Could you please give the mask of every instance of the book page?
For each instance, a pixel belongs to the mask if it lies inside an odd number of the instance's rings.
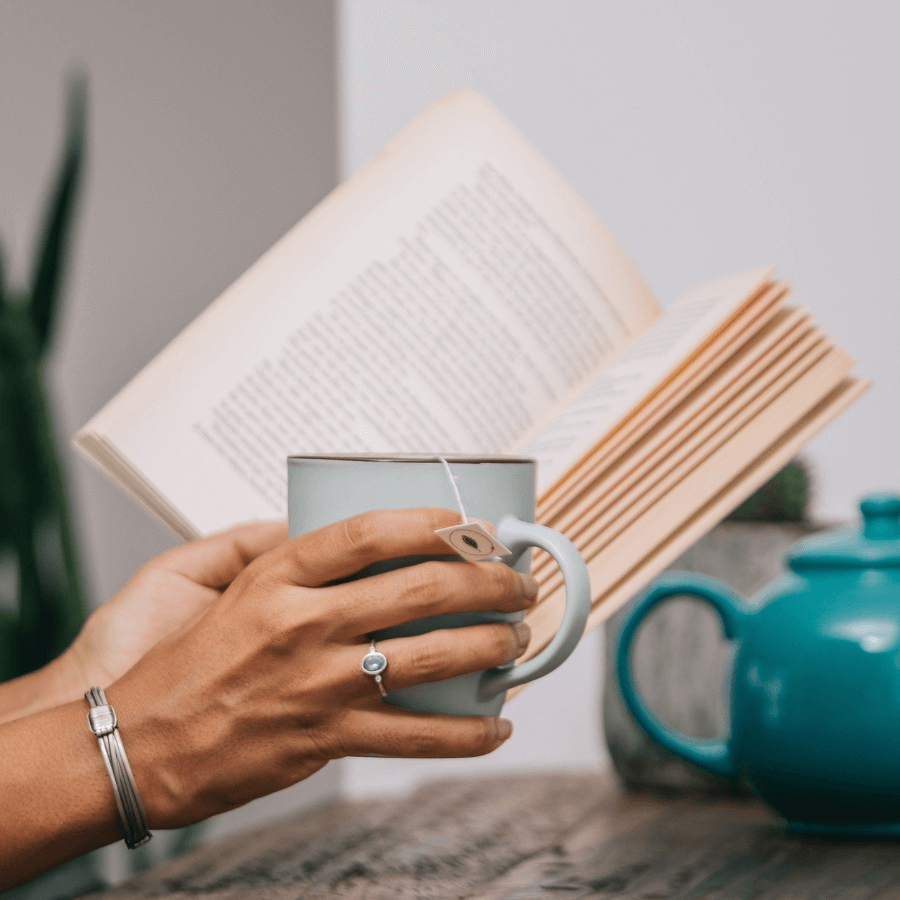
[[[796,385],[804,379],[816,381],[816,388],[839,381],[849,370],[853,362],[840,351],[833,348],[827,339],[820,336],[804,352],[773,365],[773,375],[752,383],[751,391],[742,391],[692,435],[654,460],[649,460],[612,492],[607,491],[606,479],[596,485],[580,507],[567,515],[570,525],[554,523],[553,527],[563,531],[585,551],[596,546],[588,536],[602,534],[605,541],[639,511],[661,501],[697,464],[698,455],[711,454],[735,433],[774,404],[787,392],[796,391]]]
[[[753,396],[758,394],[810,352],[824,353],[830,345],[820,328],[815,327],[804,310],[791,309],[783,312],[712,377],[707,379],[679,402],[673,404],[663,416],[616,460],[599,467],[581,482],[579,496],[553,514],[541,516],[541,523],[563,532],[573,540],[589,519],[604,514],[611,501],[621,498],[623,490],[638,485],[644,490],[649,476],[658,477],[673,466],[692,444],[713,440],[712,432],[721,428],[714,422],[727,409],[746,408]],[[542,554],[532,565],[533,575],[551,562],[548,554]]]
[[[604,469],[627,456],[636,442],[649,432],[660,419],[709,379],[730,359],[764,330],[779,316],[790,293],[784,282],[773,281],[743,306],[710,338],[695,349],[647,394],[628,410],[591,450],[568,471],[565,477],[541,495],[537,511],[540,522],[556,516],[582,494],[588,482],[600,476]]]
[[[441,99],[371,163],[332,194],[223,295],[84,428],[106,441],[201,534],[247,519],[285,515],[287,455],[304,453],[365,452],[501,453],[633,341],[659,314],[658,306],[631,261],[565,182],[486,100],[467,91]]]
[[[543,494],[596,445],[598,438],[607,433],[704,342],[722,328],[751,297],[768,281],[771,269],[753,271],[716,280],[697,287],[668,308],[660,318],[612,364],[602,370],[573,396],[564,407],[523,439],[517,447],[518,452],[535,457],[539,460],[539,494]]]

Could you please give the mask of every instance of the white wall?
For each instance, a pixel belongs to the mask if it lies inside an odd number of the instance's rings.
[[[8,281],[23,286],[30,270],[40,214],[61,146],[65,73],[81,65],[89,79],[88,175],[51,374],[62,439],[67,439],[215,297],[335,185],[337,148],[335,20],[332,0],[245,2],[238,0],[156,0],[152,3],[121,3],[110,0],[4,0],[0,5],[0,241],[9,263]],[[173,537],[70,450],[64,459],[73,477],[86,572],[93,602],[104,600],[146,559],[175,542]],[[266,803],[258,803],[216,824],[220,831],[337,791],[340,771],[336,767]]]
[[[485,92],[570,180],[631,253],[664,303],[707,277],[764,264],[776,264],[827,329],[859,360],[858,370],[876,381],[869,394],[809,446],[817,487],[815,510],[824,519],[849,518],[860,493],[880,487],[900,488],[900,402],[900,366],[896,365],[900,304],[896,298],[900,236],[900,119],[897,114],[900,57],[894,45],[900,25],[900,6],[891,2],[736,0],[725,4],[713,0],[432,0],[342,0],[342,175],[353,171],[420,110],[446,90],[466,86]]]
[[[873,390],[808,446],[816,484],[814,514],[825,519],[849,519],[858,496],[871,489],[900,488],[900,367],[896,363],[900,324],[896,294],[900,201],[897,100],[900,60],[894,45],[900,26],[900,7],[890,2],[735,0],[726,4],[714,0],[397,0],[341,0],[342,176],[354,171],[417,113],[446,90],[469,86],[489,95],[575,186],[632,254],[665,304],[702,279],[744,268],[776,263],[826,328],[859,360],[858,371],[876,381]],[[363,795],[398,789],[434,773],[493,771],[499,764],[514,768],[600,765],[606,757],[598,738],[599,648],[593,637],[565,666],[543,683],[529,688],[507,708],[517,730],[509,744],[491,758],[467,763],[401,763],[382,760],[350,760],[345,771],[345,787]]]

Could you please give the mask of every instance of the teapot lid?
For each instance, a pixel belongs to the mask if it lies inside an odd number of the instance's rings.
[[[879,493],[866,496],[860,504],[863,521],[862,528],[853,527],[842,529],[811,537],[798,542],[787,556],[788,565],[795,571],[823,568],[834,569],[900,567],[900,496],[893,493]]]

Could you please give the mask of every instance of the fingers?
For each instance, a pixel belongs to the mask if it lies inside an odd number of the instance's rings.
[[[378,642],[377,649],[388,658],[388,666],[383,675],[384,688],[389,691],[423,683],[437,681],[510,663],[526,651],[531,635],[530,627],[525,623],[495,622],[459,628],[443,629],[412,637],[388,639]],[[346,661],[342,664],[348,673],[353,672],[356,689],[364,696],[373,690],[372,679],[362,671],[360,664],[366,649],[361,645],[345,648],[343,655]]]
[[[334,635],[350,640],[413,620],[440,614],[482,611],[517,612],[530,608],[538,597],[538,581],[529,575],[523,575],[505,565],[494,562],[472,563],[459,560],[445,562],[433,560],[358,580],[354,582],[322,589],[331,616]]]
[[[247,523],[216,534],[187,543],[162,554],[153,561],[151,565],[181,574],[200,584],[219,589],[230,584],[247,565],[261,555],[286,542],[288,538],[287,522],[283,521]]]
[[[455,555],[445,542],[433,533],[437,529],[460,523],[459,513],[437,508],[382,510],[364,513],[332,524],[301,536],[288,543],[280,553],[279,574],[286,582],[308,587],[315,587],[353,575],[375,562],[409,556],[434,555]]]
[[[488,717],[462,717],[415,713],[395,707],[381,706],[370,710],[361,710],[347,719],[341,741],[341,753],[346,756],[380,755],[409,758],[438,758],[479,756],[493,751],[503,744],[512,733],[512,725],[508,720]]]

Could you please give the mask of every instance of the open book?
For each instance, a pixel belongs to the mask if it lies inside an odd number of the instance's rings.
[[[364,168],[333,192],[241,277],[95,416],[75,438],[77,448],[185,539],[251,519],[285,516],[286,458],[289,454],[347,452],[509,453],[538,459],[539,521],[566,533],[582,551],[591,572],[594,609],[589,626],[601,621],[793,457],[804,442],[862,393],[867,383],[851,376],[852,360],[830,341],[805,310],[788,306],[788,287],[766,268],[709,281],[663,311],[633,263],[569,185],[486,99],[464,90],[442,97]],[[546,555],[537,555],[533,571],[543,583],[542,599],[530,612],[533,656],[551,640],[561,613],[561,579]]]

